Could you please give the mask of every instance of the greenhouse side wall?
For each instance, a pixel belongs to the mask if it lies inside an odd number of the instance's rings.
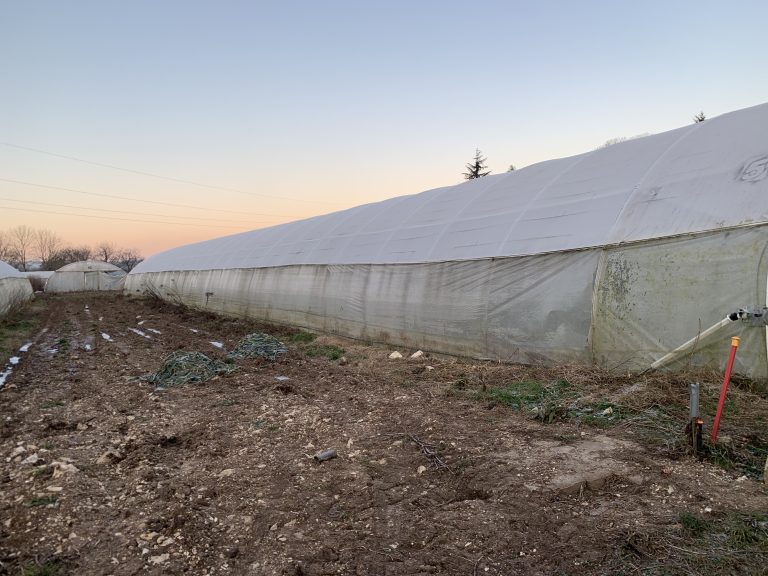
[[[27,278],[19,277],[6,277],[0,279],[0,318],[6,315],[12,309],[16,306],[22,304],[32,298],[33,292],[30,282]]]
[[[645,242],[606,250],[599,267],[599,282],[596,290],[592,343],[594,359],[598,364],[630,370],[645,369],[654,361],[742,307],[761,307],[766,305],[766,276],[768,272],[768,226],[763,225],[708,234]],[[766,358],[766,328],[752,327],[738,321],[697,343],[693,353],[684,356],[670,368],[683,368],[707,365],[723,368],[727,360],[730,347],[730,336],[737,335],[742,339],[734,367],[738,372],[762,379],[768,377],[768,362]]]
[[[533,363],[590,360],[588,341],[591,318],[593,284],[600,251],[588,250],[526,257],[415,264],[373,265],[302,265],[268,268],[129,274],[125,289],[130,293],[152,292],[163,298],[197,308],[233,316],[254,318],[366,340],[466,356]]]

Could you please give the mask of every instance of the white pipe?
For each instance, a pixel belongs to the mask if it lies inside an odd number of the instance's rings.
[[[662,357],[651,364],[650,369],[654,370],[664,366],[670,363],[683,354],[687,352],[691,349],[701,340],[728,325],[733,321],[730,317],[725,317],[723,320],[708,328],[696,336]]]

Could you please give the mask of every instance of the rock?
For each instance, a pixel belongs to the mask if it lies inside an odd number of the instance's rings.
[[[22,454],[26,453],[28,451],[22,446],[17,446],[12,452],[10,456],[12,458],[13,458]]]
[[[417,473],[420,475],[424,473],[427,469],[424,465],[420,465],[417,470]]]
[[[613,414],[613,408],[611,407],[609,407],[607,408],[601,412],[601,415],[605,416],[609,416]]]
[[[391,359],[399,359],[403,358],[402,354],[400,352],[396,351],[394,351],[388,356],[390,360]]]
[[[223,469],[218,475],[219,478],[229,477],[233,475],[235,471],[234,469]]]
[[[161,564],[167,562],[171,556],[167,553],[166,553],[159,555],[150,557],[150,561],[154,564]]]
[[[422,357],[423,355],[424,357],[424,352],[420,350],[417,350],[417,351],[412,354],[411,354],[410,358],[413,359],[417,359]]]
[[[427,371],[431,371],[435,369],[433,366],[431,366],[427,365],[426,368]]]
[[[79,472],[79,469],[71,463],[57,461],[53,461],[52,466],[54,467],[53,478],[57,478],[66,474],[71,473],[75,473]]]
[[[113,449],[109,449],[100,456],[96,461],[97,464],[114,464],[124,459],[124,455],[118,450]]]
[[[57,493],[63,491],[63,487],[57,486],[47,486],[46,489],[48,491]]]
[[[22,464],[35,465],[40,464],[38,463],[43,463],[43,460],[39,457],[37,453],[34,453],[21,461]]]
[[[338,364],[343,366],[348,364],[348,360],[345,356],[341,356],[343,357],[339,358]]]

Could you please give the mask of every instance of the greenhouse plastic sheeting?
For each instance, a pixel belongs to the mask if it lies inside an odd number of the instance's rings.
[[[118,291],[123,289],[126,276],[126,272],[110,263],[95,261],[84,261],[67,265],[56,271],[47,281],[45,287],[46,292],[108,291]]]
[[[0,317],[5,316],[13,307],[29,300],[33,295],[33,291],[29,280],[24,277],[14,268],[0,260]]]
[[[166,271],[266,267],[299,264],[364,264],[429,262],[533,254],[616,244],[746,225],[768,220],[766,176],[768,172],[768,103],[661,134],[624,142],[578,156],[544,162],[519,170],[409,196],[405,196],[313,218],[176,248],[151,257],[137,266],[134,273]]]
[[[764,104],[658,135],[631,140],[574,157],[544,162],[516,171],[287,224],[176,248],[148,258],[132,271],[125,284],[130,293],[153,292],[166,299],[225,314],[257,318],[365,339],[461,355],[527,362],[592,361],[611,367],[641,369],[739,308],[765,306],[768,234],[768,105]],[[730,333],[743,333],[737,368],[752,376],[768,377],[766,330],[737,323],[708,342],[699,342],[694,354],[677,363],[722,365],[728,356],[720,350]]]

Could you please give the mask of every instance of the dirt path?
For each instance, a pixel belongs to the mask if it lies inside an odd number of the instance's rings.
[[[671,461],[619,431],[566,422],[544,424],[518,412],[445,392],[467,366],[449,358],[388,360],[389,351],[321,337],[316,346],[344,346],[343,361],[310,355],[296,343],[280,361],[243,361],[236,373],[201,384],[159,390],[135,377],[158,369],[163,359],[176,349],[197,350],[219,358],[255,326],[246,322],[219,319],[112,296],[83,295],[49,300],[44,326],[0,393],[0,574],[492,574],[694,573],[704,546],[687,519],[694,518],[715,536],[717,526],[730,539],[729,522],[746,522],[750,548],[720,543],[721,564],[708,565],[714,574],[765,566],[768,494],[764,485],[690,458]],[[311,457],[326,447],[337,449],[338,458],[319,463]],[[428,444],[448,468],[439,468],[417,443]],[[498,367],[498,379],[513,376],[513,368]]]

